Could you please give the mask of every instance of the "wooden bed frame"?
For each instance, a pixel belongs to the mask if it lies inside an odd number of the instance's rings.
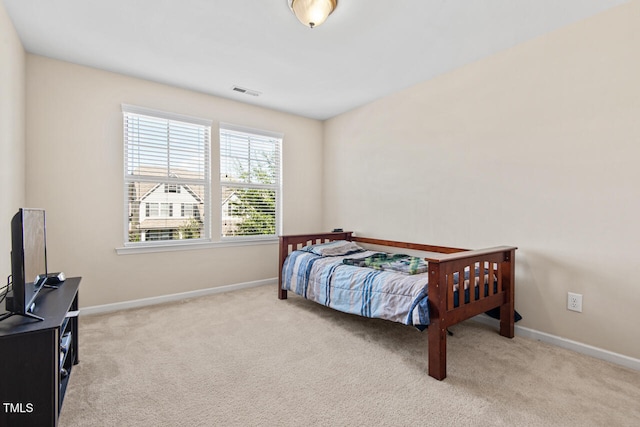
[[[446,377],[446,350],[447,328],[491,309],[500,307],[500,335],[510,338],[514,337],[514,272],[516,247],[504,246],[474,250],[392,241],[353,236],[352,232],[331,232],[311,234],[280,236],[278,299],[287,299],[287,291],[282,288],[282,268],[287,255],[293,251],[309,244],[315,244],[338,240],[347,240],[372,245],[429,252],[425,258],[428,263],[429,278],[428,289],[428,297],[430,317],[430,324],[428,328],[428,367],[429,375],[441,381]],[[490,285],[488,295],[481,291],[476,299],[475,292],[469,292],[469,301],[465,301],[464,293],[460,293],[458,306],[454,308],[454,291],[453,272],[463,272],[466,267],[470,267],[469,283],[475,283],[475,265],[480,266],[484,265],[489,271],[489,277],[495,276],[497,280],[497,291]]]

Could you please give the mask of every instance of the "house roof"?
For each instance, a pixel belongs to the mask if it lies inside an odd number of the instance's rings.
[[[163,184],[154,182],[136,181],[130,188],[130,193],[129,195],[130,199],[140,202],[142,201],[157,188]],[[135,171],[136,175],[140,174],[149,176],[166,177],[166,169],[153,167],[145,167]],[[183,184],[179,184],[184,188],[200,203],[203,201],[203,187],[201,190],[200,186],[192,186]],[[180,173],[177,171],[171,174],[171,178],[180,178]]]
[[[162,183],[156,184],[144,182],[139,182],[139,192],[136,194],[141,194],[138,200],[141,202],[145,200],[150,194],[154,193],[157,189],[166,184]],[[199,203],[203,203],[202,195],[197,192],[193,190],[191,186],[184,184],[176,184],[183,188]]]

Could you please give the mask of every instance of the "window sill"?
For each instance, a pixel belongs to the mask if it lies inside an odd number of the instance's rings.
[[[142,245],[128,246],[115,248],[117,255],[125,255],[145,253],[171,252],[176,251],[207,249],[246,246],[266,245],[277,244],[279,241],[278,237],[270,237],[268,238],[248,238],[228,240],[224,240],[217,242],[205,242],[183,243],[164,244]]]

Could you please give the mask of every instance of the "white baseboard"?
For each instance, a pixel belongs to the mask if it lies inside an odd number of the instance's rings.
[[[127,309],[136,308],[181,300],[243,289],[267,285],[276,285],[278,278],[267,279],[217,287],[160,296],[102,305],[88,307],[80,309],[80,315],[89,315],[100,314]]]
[[[532,329],[515,325],[515,334],[527,338],[537,340],[563,348],[567,349],[599,359],[632,369],[640,371],[640,359],[634,358],[571,340]],[[474,321],[495,327],[499,327],[499,321],[483,314],[473,318]]]
[[[122,310],[176,301],[208,295],[267,285],[273,285],[277,284],[277,278],[261,280],[179,293],[116,303],[80,308],[80,315],[87,315],[100,314]],[[515,325],[515,334],[527,338],[537,340],[593,357],[635,370],[640,371],[640,360],[620,354],[532,329]],[[473,318],[474,321],[494,327],[499,327],[499,321],[483,314]]]

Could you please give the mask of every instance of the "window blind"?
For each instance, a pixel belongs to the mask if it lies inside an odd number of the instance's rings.
[[[240,127],[228,124],[220,124],[220,171],[221,193],[221,237],[260,236],[275,236],[279,235],[280,211],[279,205],[281,189],[280,168],[282,134]]]
[[[134,245],[152,241],[160,242],[210,238],[210,228],[207,223],[210,206],[210,121],[181,115],[151,110],[133,106],[123,105],[124,137],[124,156],[125,214],[127,219],[125,223],[125,244]]]

